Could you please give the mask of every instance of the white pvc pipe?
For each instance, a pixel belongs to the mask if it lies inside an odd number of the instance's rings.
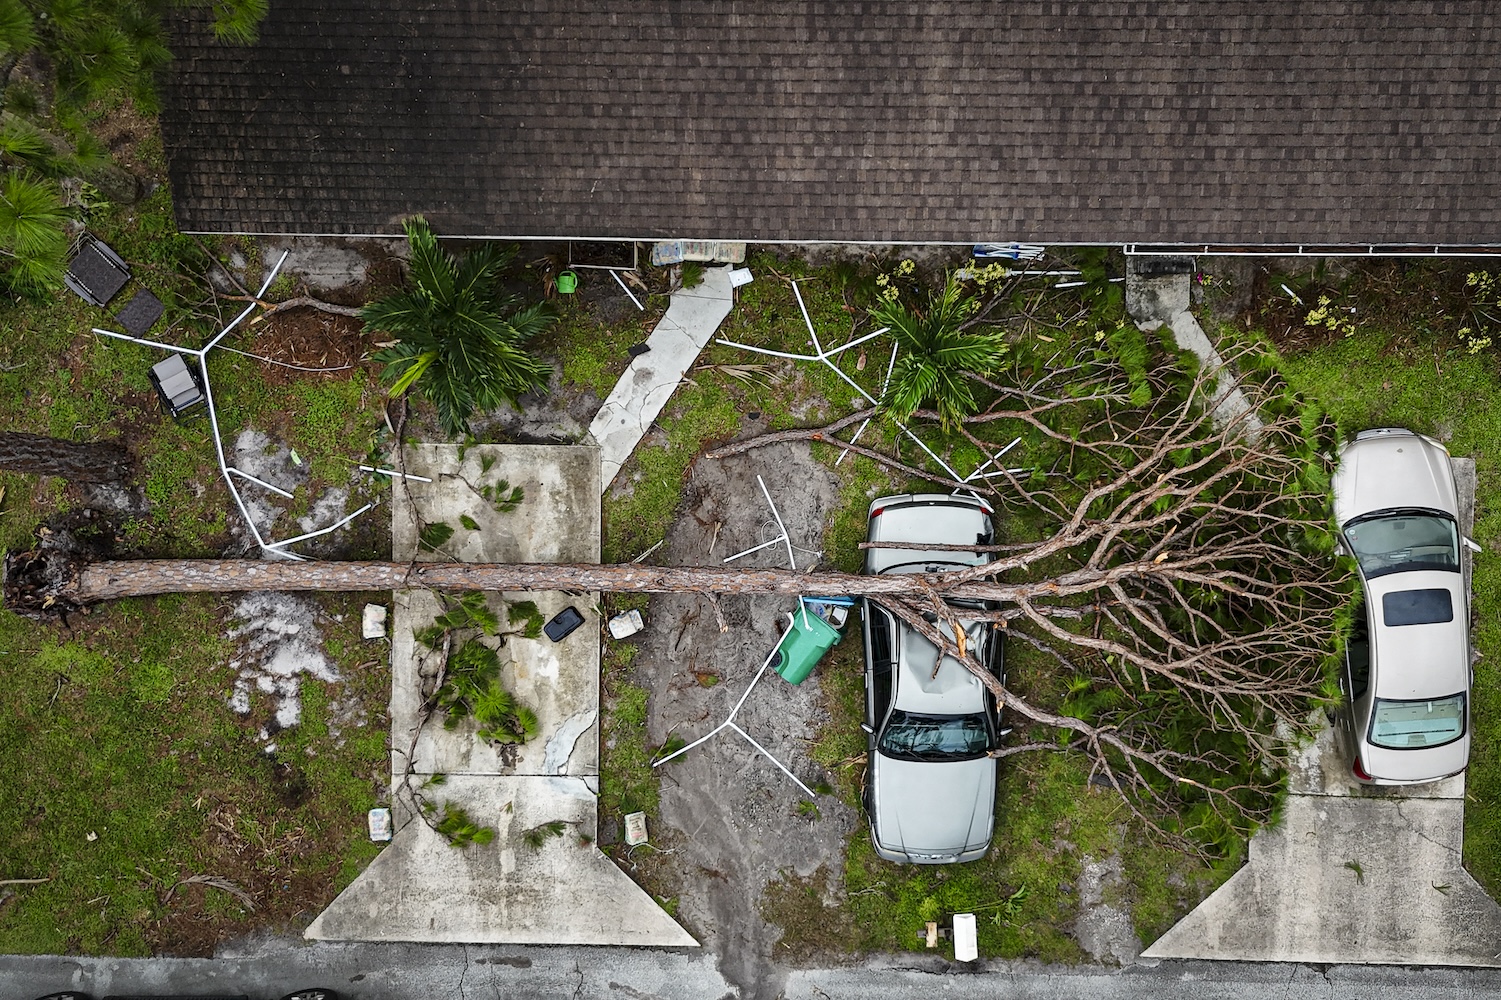
[[[626,284],[620,277],[617,269],[607,269],[625,293],[640,311],[645,311],[645,307],[634,295]]]
[[[225,471],[229,474],[237,475],[251,482],[255,483],[288,499],[293,499],[293,494],[274,485],[249,474],[235,467],[226,466]]]
[[[271,543],[265,546],[267,549],[279,550],[287,545],[322,535],[331,532],[348,523],[355,518],[373,508],[374,503],[367,503],[362,507],[329,526],[291,538]]]
[[[429,483],[433,482],[432,478],[411,474],[407,474],[382,468],[373,467],[361,464],[357,466],[359,470],[381,474],[391,477],[397,477]]]

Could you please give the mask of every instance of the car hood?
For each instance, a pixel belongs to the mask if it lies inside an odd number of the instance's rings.
[[[918,762],[900,760],[877,753],[873,757],[873,788],[877,826],[884,847],[911,855],[952,855],[988,844],[993,830],[997,762],[987,756],[968,761]]]
[[[1419,749],[1387,749],[1374,746],[1362,739],[1362,765],[1375,781],[1391,783],[1420,783],[1445,778],[1464,770],[1467,765],[1470,747],[1468,719],[1465,735],[1443,746]]]
[[[1457,512],[1458,502],[1449,456],[1439,444],[1409,431],[1389,430],[1355,440],[1344,447],[1332,483],[1336,519],[1342,526],[1357,517],[1382,510],[1405,508],[1433,509],[1453,514]]]
[[[1408,571],[1379,577],[1368,582],[1374,642],[1370,643],[1376,697],[1394,699],[1442,698],[1461,691],[1468,692],[1470,684],[1469,617],[1462,573],[1440,571]],[[1383,623],[1383,598],[1389,594],[1429,589],[1449,591],[1454,614],[1453,620],[1441,623],[1388,626]]]

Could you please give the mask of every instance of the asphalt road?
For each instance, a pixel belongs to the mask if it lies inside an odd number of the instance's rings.
[[[353,1000],[418,1000],[422,998],[473,1000],[576,1000],[580,998],[618,998],[622,1000],[717,1000],[738,995],[719,974],[711,953],[594,948],[525,948],[410,945],[333,945],[270,940],[210,959],[95,959],[46,956],[0,956],[0,999],[25,1000],[70,987],[101,996],[130,993],[247,995],[254,1000],[271,1000],[297,988],[314,985],[332,987]],[[1501,970],[1414,969],[1399,967],[1339,966],[1324,969],[1295,965],[1177,962],[1118,970],[993,963],[978,971],[926,960],[921,968],[889,962],[837,969],[772,972],[787,1000],[912,1000],[937,996],[962,1000],[1249,1000],[1446,1000],[1453,997],[1501,999]]]

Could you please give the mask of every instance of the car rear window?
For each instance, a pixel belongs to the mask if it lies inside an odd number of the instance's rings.
[[[1382,604],[1384,625],[1389,626],[1446,623],[1454,620],[1454,611],[1451,592],[1443,587],[1387,593],[1383,597]]]
[[[1454,741],[1465,733],[1465,695],[1460,693],[1443,698],[1409,700],[1375,699],[1369,739],[1374,746],[1399,750],[1435,747]]]

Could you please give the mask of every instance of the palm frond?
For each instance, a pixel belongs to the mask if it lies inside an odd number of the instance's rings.
[[[0,0],[0,54],[13,54],[18,55],[26,52],[38,45],[38,39],[31,14],[20,0]]]
[[[359,311],[366,333],[385,333],[427,347],[436,345],[433,335],[432,302],[411,292],[398,292],[384,298],[367,304]]]
[[[1010,348],[1002,335],[991,333],[968,333],[961,326],[973,312],[975,303],[952,278],[941,291],[931,297],[925,308],[913,309],[898,301],[884,302],[872,312],[878,323],[887,326],[902,352],[880,404],[892,419],[904,423],[923,403],[932,402],[944,427],[951,430],[978,407],[969,375],[991,375],[1000,367]]]
[[[470,297],[477,301],[498,305],[503,301],[496,288],[496,281],[499,275],[514,258],[517,252],[514,246],[505,247],[494,243],[485,242],[469,250],[458,262],[454,282],[455,296]]]
[[[410,250],[410,263],[412,278],[417,294],[427,296],[438,302],[450,301],[454,295],[455,264],[453,258],[441,249],[435,236],[425,219],[419,215],[407,220],[404,224]]]
[[[242,45],[251,45],[257,40],[259,25],[269,11],[269,0],[215,0],[212,4],[213,16],[213,28],[216,39],[221,42]]]

